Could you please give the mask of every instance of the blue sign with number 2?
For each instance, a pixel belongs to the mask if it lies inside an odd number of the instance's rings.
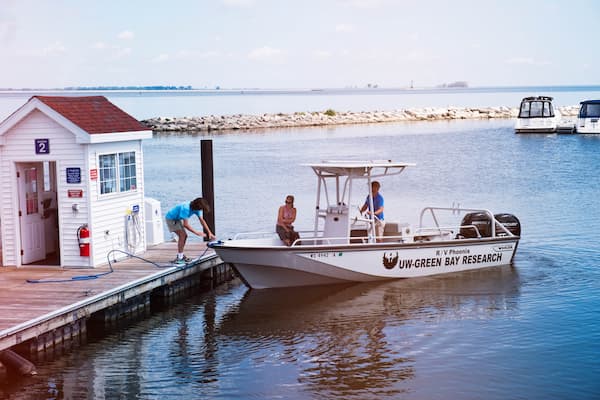
[[[47,139],[35,139],[35,153],[38,154],[48,154],[50,153],[49,148],[49,139],[45,138]]]

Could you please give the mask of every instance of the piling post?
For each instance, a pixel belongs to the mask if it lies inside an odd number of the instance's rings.
[[[202,182],[202,192],[203,198],[207,201],[211,208],[210,212],[203,213],[203,217],[214,234],[216,235],[215,224],[214,188],[213,157],[212,144],[212,140],[204,139],[201,142],[201,160]],[[209,240],[208,236],[206,236],[205,241]]]

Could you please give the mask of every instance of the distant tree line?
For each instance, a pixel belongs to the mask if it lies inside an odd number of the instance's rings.
[[[172,86],[156,85],[154,86],[89,86],[83,87],[79,86],[75,87],[65,87],[64,90],[80,90],[78,91],[91,90],[95,91],[102,90],[191,90],[193,89],[191,85],[183,86]]]
[[[468,87],[468,83],[465,81],[457,81],[455,82],[450,83],[446,83],[436,86],[439,88],[466,88]]]

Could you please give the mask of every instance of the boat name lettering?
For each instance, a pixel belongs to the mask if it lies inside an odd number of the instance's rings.
[[[468,249],[446,249],[442,250],[436,250],[436,256],[444,256],[455,255],[470,254],[470,250]]]
[[[392,255],[384,255],[383,264],[386,269],[391,269],[397,266],[400,269],[423,268],[463,265],[496,262],[501,262],[503,253],[489,253],[487,254],[441,257],[410,259],[398,259],[397,254],[394,258]]]
[[[472,264],[488,262],[497,262],[502,260],[502,253],[492,253],[490,254],[483,254],[467,256],[463,256],[462,264]]]
[[[401,269],[419,268],[436,267],[442,266],[442,257],[438,258],[430,258],[414,259],[410,259],[400,260],[398,267]]]

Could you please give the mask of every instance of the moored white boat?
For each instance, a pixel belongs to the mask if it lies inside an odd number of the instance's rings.
[[[554,98],[547,96],[533,96],[523,98],[520,104],[518,117],[515,126],[515,133],[555,133],[561,120],[561,115],[559,111],[554,109],[552,102]]]
[[[580,108],[577,121],[576,128],[577,133],[586,134],[596,134],[600,133],[600,100],[587,100],[580,103]]]
[[[253,288],[287,287],[350,282],[365,282],[389,279],[416,277],[511,264],[520,238],[520,224],[517,218],[509,214],[493,214],[490,210],[453,207],[425,207],[420,214],[419,225],[415,228],[409,225],[386,221],[384,236],[377,237],[375,233],[375,221],[370,214],[351,216],[350,210],[357,210],[364,201],[362,194],[352,198],[355,181],[367,181],[369,188],[372,180],[399,174],[414,164],[385,161],[330,161],[309,165],[317,175],[318,185],[314,230],[301,233],[301,238],[288,247],[275,234],[240,234],[232,240],[222,241],[210,244],[224,261],[234,266],[246,284]],[[447,224],[448,217],[459,220]]]

